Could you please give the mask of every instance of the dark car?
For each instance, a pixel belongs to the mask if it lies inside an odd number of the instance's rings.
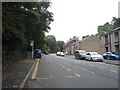
[[[44,52],[45,55],[49,55],[49,53],[48,52]]]
[[[75,53],[75,58],[78,59],[85,59],[85,56],[87,52],[84,50],[76,50]]]
[[[107,53],[103,54],[103,58],[105,59],[112,60],[120,60],[120,55],[115,53],[116,52],[105,52]]]
[[[41,58],[41,55],[42,53],[40,49],[36,49],[34,52],[33,58],[35,59],[36,58]]]

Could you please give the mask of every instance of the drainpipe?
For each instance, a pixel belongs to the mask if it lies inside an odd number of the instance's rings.
[[[111,43],[111,36],[109,32],[109,41],[110,45],[109,43],[110,48],[110,52],[112,52]]]

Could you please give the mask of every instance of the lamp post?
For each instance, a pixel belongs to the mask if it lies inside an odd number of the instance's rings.
[[[30,45],[32,48],[32,57],[33,59],[34,47],[34,41],[32,40],[30,41]]]

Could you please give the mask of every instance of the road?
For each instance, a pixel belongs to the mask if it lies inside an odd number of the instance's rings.
[[[38,67],[36,73],[37,71],[36,75],[35,80],[32,80],[31,78],[35,72],[34,70],[30,78],[27,82],[26,86],[24,87],[31,88],[118,88],[118,68],[119,66],[108,64],[106,64],[102,62],[95,62],[82,60],[78,60],[76,59],[72,56],[67,56],[63,57],[57,56],[55,54],[52,54],[48,55],[43,55],[42,59],[40,59],[38,65],[34,68]]]

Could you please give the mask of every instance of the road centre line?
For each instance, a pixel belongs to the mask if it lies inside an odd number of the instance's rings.
[[[77,76],[64,76],[67,78],[72,78]]]
[[[94,73],[94,72],[87,69],[80,67],[76,66],[74,67],[80,68],[84,70],[88,71],[92,73]]]
[[[68,71],[72,71],[68,68],[67,69]]]
[[[65,66],[61,66],[64,68],[65,68]]]

